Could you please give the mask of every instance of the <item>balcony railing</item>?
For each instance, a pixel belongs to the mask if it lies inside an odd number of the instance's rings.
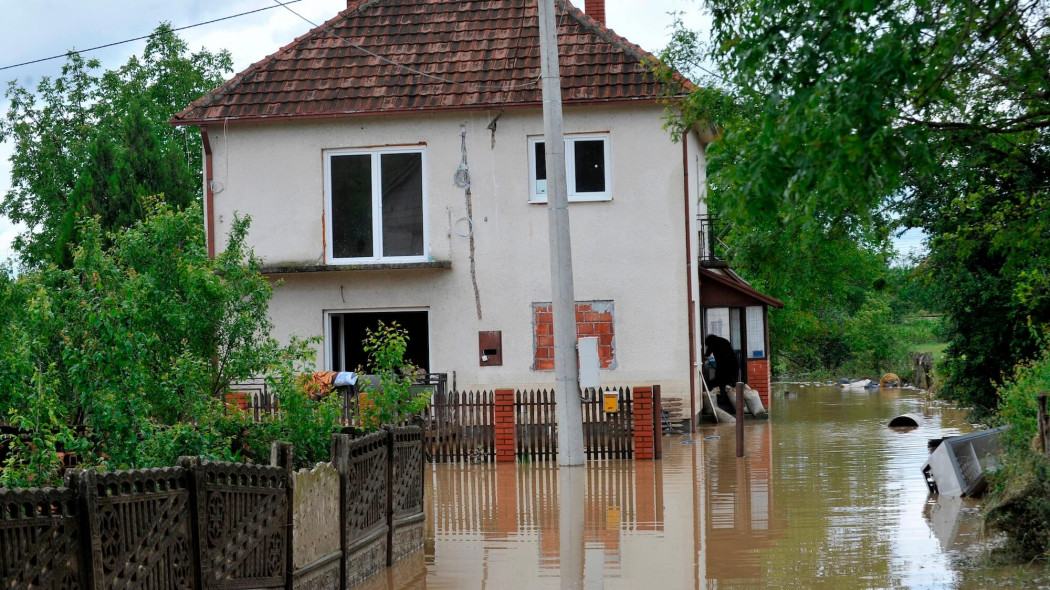
[[[699,264],[703,267],[727,267],[730,249],[724,240],[730,228],[729,223],[721,221],[716,215],[700,214],[698,218],[699,226]]]

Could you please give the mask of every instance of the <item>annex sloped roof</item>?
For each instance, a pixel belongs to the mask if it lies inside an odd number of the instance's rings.
[[[706,278],[735,291],[753,298],[772,307],[780,309],[784,308],[783,302],[756,289],[748,282],[731,269],[710,268],[698,267],[698,273],[702,283]]]
[[[540,61],[536,0],[351,0],[347,9],[216,88],[173,117],[175,125],[196,124],[228,120],[315,117],[470,108],[494,108],[541,104]],[[556,0],[563,99],[565,105],[656,99],[660,89],[643,62],[653,56],[580,11],[566,0]]]

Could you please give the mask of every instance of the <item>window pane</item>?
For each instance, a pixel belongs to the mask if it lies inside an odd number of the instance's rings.
[[[382,177],[383,257],[402,256],[420,256],[424,254],[423,235],[422,170],[422,153],[408,153],[404,154],[381,154]]]
[[[729,325],[729,308],[708,308],[706,311],[706,328],[705,333],[717,335],[728,340],[730,336]]]
[[[534,185],[534,192],[541,195],[547,193],[547,180],[545,160],[545,142],[534,142],[534,149],[535,172]]]
[[[575,193],[600,192],[606,192],[605,179],[604,140],[575,140],[573,144],[575,163]]]
[[[333,253],[335,258],[373,257],[371,156],[366,154],[334,156],[331,158],[332,218]]]
[[[747,353],[750,358],[761,358],[765,357],[765,328],[763,314],[763,308],[759,306],[748,306],[746,310],[747,340]]]

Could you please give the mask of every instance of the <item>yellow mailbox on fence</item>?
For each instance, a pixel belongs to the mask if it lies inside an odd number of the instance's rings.
[[[604,413],[614,413],[618,412],[618,403],[619,393],[616,391],[605,391],[603,395],[604,405]]]

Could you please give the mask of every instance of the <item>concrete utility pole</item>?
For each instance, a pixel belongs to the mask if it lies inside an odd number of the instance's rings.
[[[575,307],[565,169],[565,151],[562,127],[562,105],[557,38],[555,0],[538,0],[539,24],[547,190],[552,293],[552,303],[558,432],[558,461],[561,466],[583,465],[584,461],[581,402],[579,393],[577,360]]]

